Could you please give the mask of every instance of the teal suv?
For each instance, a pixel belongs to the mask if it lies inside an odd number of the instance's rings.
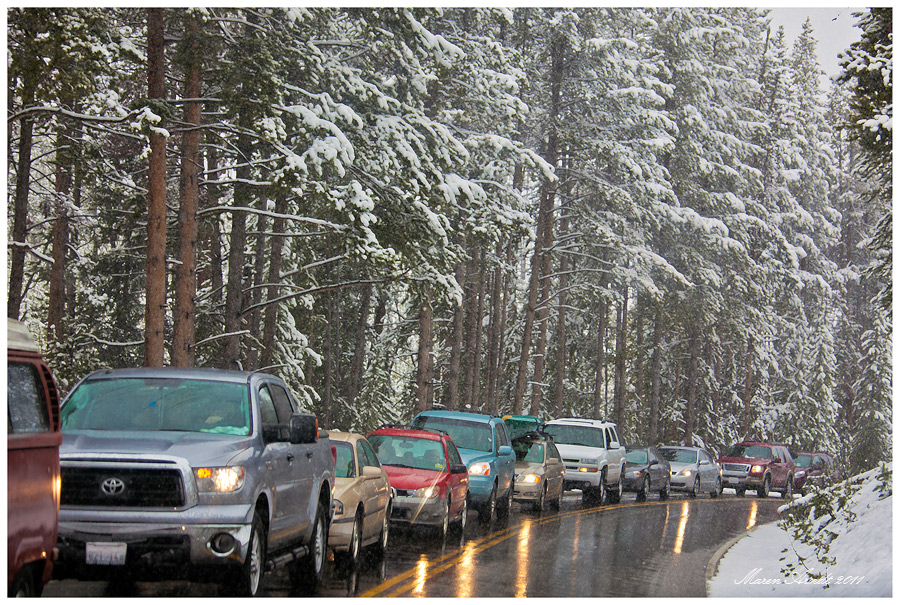
[[[478,510],[481,521],[488,522],[495,516],[504,517],[508,515],[513,500],[516,457],[511,445],[507,427],[500,416],[475,413],[440,410],[431,410],[419,413],[412,421],[411,426],[443,430],[448,433],[457,447],[462,460],[468,468],[470,506]]]

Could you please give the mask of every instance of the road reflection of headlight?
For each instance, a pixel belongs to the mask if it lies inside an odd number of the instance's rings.
[[[757,501],[753,500],[751,501],[750,512],[748,517],[748,521],[746,529],[751,529],[756,523],[757,514],[757,510],[758,506]]]
[[[528,517],[523,524],[519,534],[518,554],[516,580],[516,598],[522,598],[527,597],[528,571],[530,560],[530,551],[529,544],[531,528],[533,520]]]
[[[689,516],[690,508],[688,502],[684,502],[682,506],[682,510],[674,548],[674,554],[681,554],[687,523]]]
[[[427,555],[423,553],[420,557],[416,565],[416,582],[413,594],[424,595],[425,583],[427,578],[428,564],[428,559]]]

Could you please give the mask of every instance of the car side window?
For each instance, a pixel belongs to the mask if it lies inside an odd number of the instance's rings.
[[[278,417],[274,402],[267,386],[264,386],[259,389],[259,405],[262,425],[278,425]]]
[[[610,428],[606,428],[604,432],[605,432],[605,437],[606,443],[605,447],[609,448],[613,440],[612,435]]]
[[[612,441],[614,441],[621,444],[617,433],[617,429],[614,425],[611,429]]]
[[[447,443],[447,448],[450,464],[462,464],[461,457],[454,443],[449,441]]]
[[[496,425],[495,426],[497,437],[497,442],[499,446],[506,446],[510,445],[510,442],[507,433],[505,425],[501,423]]]
[[[367,460],[366,465],[382,468],[376,454],[369,443],[365,440],[361,440],[356,443],[361,447],[365,454]]]
[[[562,459],[554,443],[548,443],[548,458],[552,460],[557,460]]]
[[[36,368],[32,364],[11,362],[8,365],[8,434],[17,433],[32,433],[50,431],[50,426],[46,403],[44,397],[44,390],[37,374]]]
[[[365,466],[372,466],[364,449],[361,441],[356,441],[356,455],[358,467],[358,472],[361,476],[362,472],[362,468]]]

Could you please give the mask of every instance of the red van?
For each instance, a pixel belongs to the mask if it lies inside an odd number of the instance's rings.
[[[56,553],[60,491],[59,447],[61,442],[58,393],[51,373],[23,323],[8,318],[8,514],[8,596],[39,596],[51,576]]]

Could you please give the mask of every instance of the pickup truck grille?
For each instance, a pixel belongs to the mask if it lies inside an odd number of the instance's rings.
[[[748,473],[750,469],[750,465],[745,464],[723,463],[723,469],[724,471],[744,473]]]
[[[185,489],[180,471],[176,469],[153,469],[139,468],[62,466],[61,471],[61,506],[95,506],[119,508],[128,507],[178,507],[185,505]]]

